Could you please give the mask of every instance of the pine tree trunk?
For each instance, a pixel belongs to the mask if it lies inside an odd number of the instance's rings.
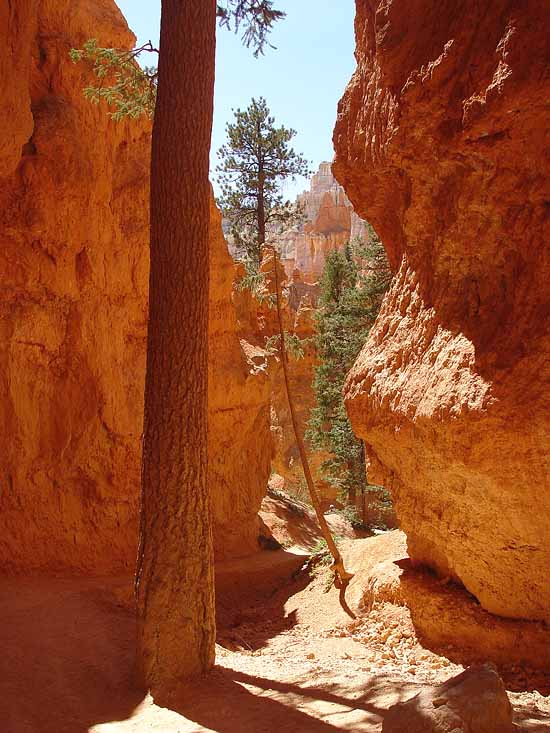
[[[258,238],[258,252],[259,262],[261,262],[261,247],[265,244],[266,238],[265,206],[264,194],[265,178],[265,173],[260,169],[258,180],[258,201],[257,216]]]
[[[356,618],[346,602],[345,593],[347,586],[353,575],[346,571],[343,561],[325,518],[313,479],[303,437],[300,429],[290,382],[288,363],[288,357],[285,342],[284,324],[281,305],[282,301],[281,287],[279,282],[278,255],[274,246],[270,245],[273,256],[274,267],[275,299],[279,331],[279,349],[289,409],[295,437],[310,498],[323,536],[327,543],[328,548],[333,558],[332,568],[340,590],[339,601],[344,611],[352,618]]]
[[[215,51],[216,0],[162,0],[162,10],[158,97],[153,134],[151,181],[151,268],[142,477],[141,529],[136,582],[138,610],[138,653],[142,680],[157,698],[168,699],[183,678],[203,672],[213,666],[215,635],[213,566],[210,501],[207,480],[207,361],[209,250],[209,155],[212,123]]]

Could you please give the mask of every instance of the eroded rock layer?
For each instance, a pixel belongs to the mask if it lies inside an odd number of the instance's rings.
[[[507,617],[550,619],[549,447],[550,443],[549,225],[548,212],[550,168],[548,130],[550,16],[544,2],[497,0],[488,3],[421,0],[415,3],[357,0],[356,34],[358,67],[340,104],[334,139],[337,155],[333,170],[360,216],[369,220],[382,238],[397,274],[376,324],[346,383],[347,406],[355,431],[365,440],[371,460],[370,478],[390,488],[412,558],[462,582],[487,610]]]
[[[140,470],[148,265],[148,167],[150,132],[148,124],[115,123],[83,97],[86,69],[69,61],[69,48],[80,45],[93,34],[105,46],[132,47],[133,37],[113,2],[51,2],[8,4],[8,23],[0,25],[0,55],[11,72],[2,75],[2,99],[12,99],[0,133],[3,166],[0,187],[0,268],[3,286],[0,301],[0,432],[3,449],[0,456],[0,554],[2,565],[10,567],[80,566],[98,569],[130,567],[135,558]]]
[[[146,336],[148,268],[148,199],[150,123],[111,121],[105,109],[90,104],[81,93],[89,78],[86,67],[71,63],[68,51],[94,36],[102,45],[129,48],[135,41],[113,0],[49,0],[39,3],[29,1],[0,6],[0,97],[0,271],[2,282],[0,301],[0,563],[3,569],[77,569],[102,573],[132,568],[136,557]],[[212,311],[210,327],[211,465],[216,553],[221,557],[255,550],[256,516],[269,474],[269,432],[267,386],[249,376],[239,345],[230,299],[233,274],[216,210],[212,210]]]

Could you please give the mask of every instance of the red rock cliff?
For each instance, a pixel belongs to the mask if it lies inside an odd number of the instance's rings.
[[[356,35],[357,69],[340,104],[334,139],[337,155],[333,170],[359,214],[370,221],[382,238],[397,274],[380,316],[346,383],[347,406],[356,432],[367,442],[372,461],[371,478],[391,488],[412,557],[462,581],[488,611],[505,616],[550,620],[549,448],[550,444],[549,191],[548,101],[550,97],[550,16],[545,2],[420,0],[404,1],[357,0]]]
[[[150,127],[144,122],[113,123],[104,111],[85,100],[81,90],[88,80],[84,66],[71,64],[68,51],[93,35],[104,46],[130,47],[135,41],[113,0],[46,0],[38,4],[30,1],[0,6],[0,174],[0,373],[0,564],[5,568],[76,568],[100,573],[133,568],[136,551],[145,356],[148,268],[148,190]],[[255,548],[256,514],[269,474],[269,457],[260,452],[269,439],[267,387],[248,376],[240,350],[230,303],[232,272],[217,215],[213,210],[211,353],[211,462],[216,555],[242,554]]]

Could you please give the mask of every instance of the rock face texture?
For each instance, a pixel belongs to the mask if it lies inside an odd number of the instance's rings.
[[[41,3],[4,3],[0,8],[0,95],[3,101],[0,111],[0,393],[0,566],[7,570],[68,568],[104,573],[131,569],[136,561],[148,279],[148,193],[150,129],[148,122],[111,122],[104,108],[93,106],[81,94],[88,80],[86,68],[69,61],[68,51],[93,36],[106,46],[131,47],[135,40],[112,0],[47,0]],[[239,343],[231,303],[232,267],[220,229],[219,215],[212,209],[211,370],[211,463],[216,555],[245,554],[255,548],[256,514],[269,477],[269,414],[266,379],[250,377]]]
[[[316,308],[320,293],[320,287],[318,283],[311,284],[303,281],[300,270],[296,269],[293,272],[289,282],[287,282],[287,294],[288,306],[290,310],[296,313],[303,305],[307,305]]]
[[[462,582],[489,612],[510,617],[550,620],[550,536],[547,519],[550,511],[550,350],[548,285],[550,281],[548,157],[549,42],[550,19],[543,3],[529,0],[520,4],[508,0],[452,2],[418,1],[412,14],[408,3],[357,0],[356,34],[358,67],[340,104],[334,139],[337,155],[332,169],[361,217],[368,218],[382,238],[397,274],[376,324],[346,383],[347,406],[355,431],[365,440],[371,460],[371,479],[391,489],[411,558]]]
[[[93,35],[106,46],[131,47],[134,39],[113,2],[50,2],[2,4],[8,21],[0,23],[2,68],[10,69],[2,77],[2,100],[9,99],[0,133],[2,158],[0,188],[0,268],[2,284],[0,299],[0,432],[3,448],[0,458],[0,560],[4,568],[76,566],[104,570],[131,567],[135,559],[140,469],[148,264],[148,164],[150,133],[148,124],[112,123],[105,112],[84,100],[85,69],[70,63],[68,51]]]
[[[257,550],[259,527],[258,510],[267,490],[272,452],[269,403],[269,380],[264,372],[256,370],[252,359],[248,360],[249,344],[239,342],[237,320],[232,301],[232,288],[235,270],[221,229],[221,216],[212,199],[211,210],[211,242],[209,376],[209,464],[214,526],[214,546],[216,559],[242,556]]]
[[[10,173],[19,163],[22,145],[30,138],[33,128],[33,118],[30,106],[30,94],[28,81],[31,61],[31,45],[35,29],[35,20],[31,3],[22,3],[15,7],[7,3],[2,3],[0,10],[0,25],[4,44],[10,38],[10,46],[4,47],[0,53],[0,91],[2,102],[0,113],[0,127],[2,134],[0,141],[0,177]]]
[[[330,162],[322,162],[318,172],[311,177],[310,189],[297,196],[297,203],[304,209],[305,223],[285,232],[281,238],[281,254],[287,274],[290,278],[295,270],[299,270],[305,283],[314,283],[321,277],[327,253],[334,249],[342,249],[346,243],[355,236],[363,236],[365,224],[355,213],[343,189],[332,175]]]
[[[499,667],[503,674],[509,674],[511,667],[520,666],[544,671],[550,669],[550,629],[544,621],[504,618],[490,613],[482,608],[475,598],[460,585],[452,582],[442,582],[430,569],[413,564],[407,555],[406,536],[400,530],[380,534],[353,544],[345,554],[346,565],[354,575],[347,594],[350,604],[363,615],[375,609],[391,609],[405,609],[406,625],[410,624],[424,648],[447,657],[448,661],[465,666],[489,661]],[[401,653],[402,640],[394,637],[384,641],[386,648],[392,648],[398,657]]]

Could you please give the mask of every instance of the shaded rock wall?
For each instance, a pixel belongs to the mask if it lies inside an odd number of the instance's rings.
[[[143,122],[112,123],[105,111],[84,100],[82,89],[88,81],[86,68],[71,63],[67,52],[93,35],[104,46],[132,47],[134,38],[112,0],[45,0],[39,4],[30,1],[0,7],[0,82],[2,96],[0,138],[0,270],[3,286],[0,296],[0,484],[0,565],[6,569],[80,569],[99,573],[132,569],[136,553],[146,335],[148,267],[148,194],[150,125]],[[256,514],[269,476],[269,459],[262,452],[269,439],[268,406],[259,380],[250,380],[239,346],[230,304],[232,272],[216,211],[212,210],[212,236],[211,401],[211,462],[216,555],[243,554],[255,548]]]
[[[546,579],[550,555],[549,511],[550,319],[548,292],[550,276],[548,201],[549,162],[548,127],[550,17],[543,2],[494,0],[488,3],[418,0],[414,3],[357,0],[356,33],[357,69],[340,104],[334,139],[337,155],[332,169],[361,217],[368,218],[382,238],[397,275],[371,335],[347,380],[347,407],[356,432],[365,440],[371,460],[371,479],[391,488],[411,557],[463,582],[485,609],[502,616],[550,619],[550,587]]]
[[[269,382],[266,373],[256,369],[253,359],[246,356],[250,353],[250,344],[239,342],[236,314],[232,301],[232,289],[235,267],[226,245],[221,226],[221,216],[212,199],[211,208],[211,245],[209,371],[209,464],[214,526],[214,544],[216,559],[245,555],[258,549],[258,510],[267,489],[272,451],[269,404]]]
[[[461,586],[452,582],[443,583],[428,569],[414,565],[407,556],[405,535],[400,531],[383,533],[354,544],[345,549],[344,559],[354,576],[348,591],[349,602],[366,614],[374,608],[389,610],[391,606],[405,607],[416,636],[426,650],[445,656],[455,664],[466,665],[489,661],[497,665],[510,682],[516,665],[543,670],[550,668],[550,629],[544,621],[538,621],[504,618],[494,615],[481,608],[476,599]],[[393,647],[398,657],[400,652],[394,648],[404,641],[391,636],[384,641],[384,650]]]

